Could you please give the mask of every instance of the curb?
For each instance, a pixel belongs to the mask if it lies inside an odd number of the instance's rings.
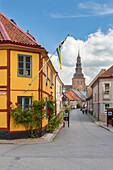
[[[57,127],[53,133],[48,133],[43,136],[42,139],[44,138],[44,139],[46,143],[51,142],[52,142],[59,132],[63,127],[63,124],[60,124],[59,127]]]
[[[103,125],[98,121],[98,122],[88,113],[87,115],[99,126],[113,133],[113,130],[108,127],[107,127]]]
[[[59,132],[63,127],[63,123],[58,126],[60,127],[57,127],[53,133],[47,133],[43,136],[39,138],[32,138],[22,139],[8,140],[0,140],[0,144],[15,144],[19,145],[23,144],[21,145],[26,144],[32,144],[43,143],[47,143],[52,142]]]

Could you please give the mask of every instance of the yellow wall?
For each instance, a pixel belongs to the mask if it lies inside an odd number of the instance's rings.
[[[10,61],[11,63],[11,89],[14,89],[19,90],[17,89],[25,90],[29,84],[35,76],[39,70],[39,54],[33,53],[24,52],[16,51],[11,51],[11,57],[10,55],[11,59]],[[17,74],[17,70],[18,66],[17,68],[18,60],[17,61],[18,57],[18,54],[28,55],[32,56],[32,76],[31,78],[27,77],[19,77]],[[28,90],[38,90],[38,80],[39,76],[38,76]]]
[[[0,50],[0,66],[7,66],[7,50]]]
[[[43,76],[43,90],[50,94],[52,93],[50,92],[54,92],[52,94],[53,98],[54,96],[55,81],[55,73],[56,73],[53,67],[49,61],[47,65],[48,65],[48,77],[47,86],[46,83],[46,77],[47,76]],[[51,71],[53,75],[52,84],[53,82],[52,88],[50,88],[50,73]],[[45,74],[46,75],[46,65],[43,70],[43,71]],[[43,64],[45,64],[46,60],[43,60]],[[44,97],[46,96],[48,95],[44,95]]]
[[[1,69],[0,72],[0,86],[7,86],[7,70],[5,69]]]
[[[7,112],[0,112],[0,128],[7,128]]]
[[[7,109],[7,94],[6,90],[5,92],[6,88],[0,88],[0,90],[4,90],[2,91],[0,91],[0,109]],[[7,86],[7,70],[5,69],[0,69],[0,86]],[[0,50],[0,66],[7,66],[7,50]],[[0,128],[7,128],[7,112],[0,112]]]
[[[0,91],[0,109],[7,109],[7,94],[6,92],[3,92],[5,95],[2,95],[2,91],[1,93]],[[6,93],[6,94],[5,94],[5,93]]]
[[[18,51],[11,51],[10,55],[10,59],[11,67],[10,66],[11,74],[11,87],[10,100],[15,104],[16,101],[17,103],[17,96],[33,96],[32,100],[38,100],[38,96],[39,80],[38,82],[39,77],[40,76],[38,76],[27,91],[27,92],[24,93],[25,90],[31,82],[38,72],[39,70],[39,54],[37,53],[22,52]],[[32,76],[31,78],[27,77],[19,77],[17,72],[18,64],[18,54],[27,55],[33,56],[32,57]],[[22,126],[16,127],[15,126],[13,119],[11,117],[10,122],[10,131],[21,131],[26,129]]]
[[[28,52],[14,51],[10,51],[10,92],[10,101],[12,101],[14,105],[16,101],[17,103],[17,96],[33,96],[34,101],[35,100],[38,100],[39,94],[38,90],[39,88],[39,76],[37,76],[37,77],[29,88],[27,92],[25,94],[24,91],[26,89],[38,72],[39,70],[39,54],[37,53]],[[27,77],[19,77],[17,72],[18,64],[18,54],[27,55],[33,56],[32,57],[32,76],[31,78]],[[51,94],[51,90],[53,93],[52,95],[54,96],[54,90],[55,84],[54,79],[55,75],[55,71],[50,61],[48,64],[48,75],[49,81],[48,79],[48,84],[46,87],[46,78],[43,74],[43,91],[47,92],[47,93]],[[6,69],[2,70],[4,69],[0,70],[0,86],[7,86],[7,71]],[[7,128],[7,112],[0,112],[0,128]],[[7,50],[1,50],[0,53],[0,66],[7,66]],[[4,95],[0,95],[0,109],[7,109],[7,93]],[[10,119],[10,131],[23,131],[26,129],[22,126],[16,127],[15,126],[12,116]],[[52,90],[50,87],[50,71],[52,71],[53,75],[53,81]],[[46,115],[42,123],[42,127],[45,127],[48,123],[48,119],[46,119]],[[44,95],[42,97],[44,98],[49,96],[45,93],[41,93]],[[43,70],[46,76],[46,65],[45,67]],[[47,60],[43,59],[43,66],[46,61]],[[3,89],[1,90],[5,90],[7,89]],[[44,56],[46,55],[44,54],[43,54]]]

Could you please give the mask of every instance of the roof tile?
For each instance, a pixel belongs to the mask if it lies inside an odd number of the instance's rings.
[[[31,45],[35,45],[36,47],[36,45],[40,46],[41,45],[37,43],[30,35],[26,33],[22,30],[13,22],[5,16],[0,12],[0,21],[2,24],[6,33],[10,38],[11,41],[14,42],[26,44]],[[2,35],[0,35],[0,40],[2,41],[4,36]]]
[[[99,78],[109,77],[113,77],[113,66],[112,66],[102,74]]]

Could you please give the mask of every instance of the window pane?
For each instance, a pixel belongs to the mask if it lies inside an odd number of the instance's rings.
[[[109,104],[105,104],[105,112],[107,112],[107,108],[109,107]]]
[[[30,75],[30,70],[26,69],[26,75]]]
[[[24,70],[23,69],[19,69],[19,74],[22,75],[24,74]]]
[[[25,106],[26,104],[29,105],[29,98],[25,98]]]
[[[26,68],[30,68],[30,63],[26,63]]]
[[[19,97],[18,100],[19,105],[22,107],[22,97]]]
[[[30,62],[30,57],[26,57],[26,62]]]
[[[105,84],[105,90],[109,90],[109,84]]]
[[[19,62],[19,68],[23,68],[24,66],[24,64]]]
[[[19,61],[23,62],[23,56],[19,56]]]

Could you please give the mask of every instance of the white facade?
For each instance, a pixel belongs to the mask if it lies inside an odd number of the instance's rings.
[[[100,120],[100,121],[107,122],[107,107],[113,107],[113,78],[102,78],[100,79],[94,83],[93,88],[93,114],[96,118]]]
[[[62,93],[62,89],[63,85],[58,75],[56,78],[56,114],[58,114],[62,108],[63,104],[62,106],[62,97],[63,97]]]

